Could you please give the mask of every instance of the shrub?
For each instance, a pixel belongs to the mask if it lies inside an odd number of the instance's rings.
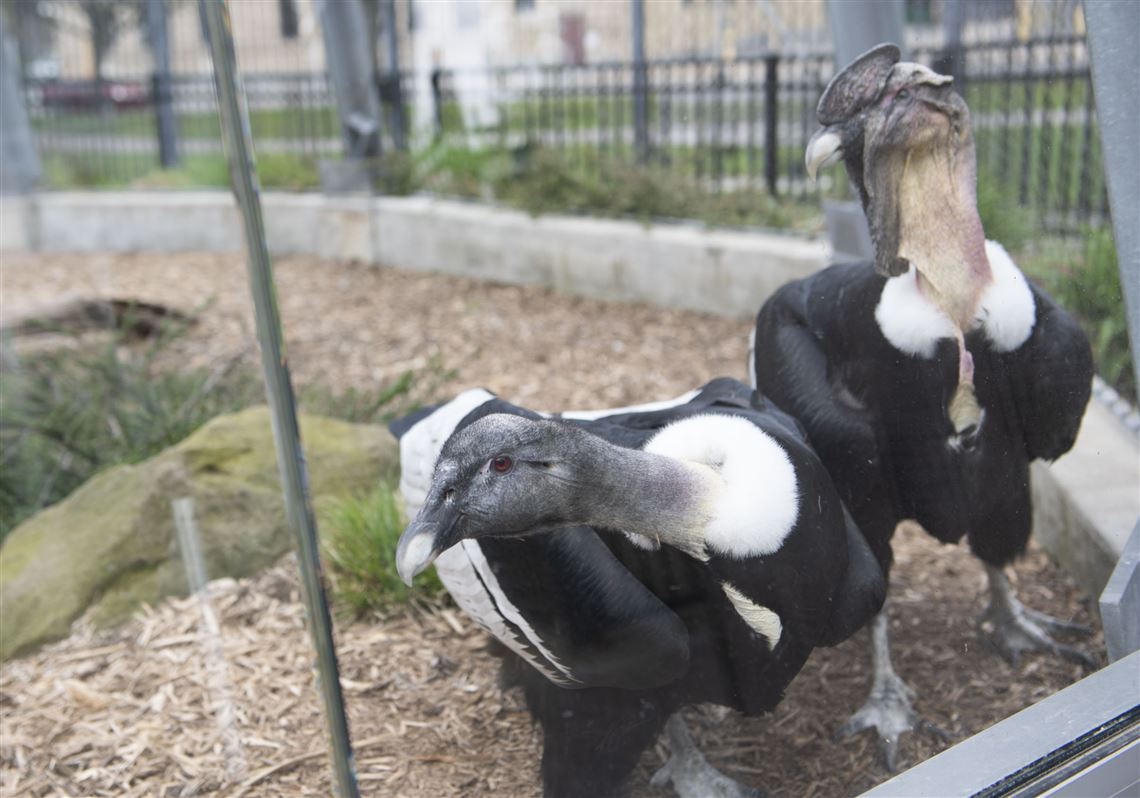
[[[323,547],[330,566],[335,598],[355,614],[361,615],[371,611],[386,611],[414,596],[436,596],[442,592],[442,586],[433,569],[422,573],[414,581],[414,589],[407,588],[399,577],[395,562],[396,546],[406,523],[391,485],[381,484],[368,496],[339,501],[323,512],[321,522]]]
[[[46,353],[17,362],[7,357],[0,385],[0,443],[3,451],[0,478],[0,540],[23,519],[60,500],[100,470],[114,464],[138,462],[185,438],[213,416],[263,401],[261,383],[233,362],[216,369],[181,372],[159,371],[153,359],[178,331],[167,331],[158,342],[134,351],[118,337],[104,344]]]
[[[999,242],[1010,252],[1022,249],[1031,238],[1036,230],[1036,221],[1032,212],[1028,209],[1020,206],[1015,191],[1009,186],[986,174],[982,174],[978,176],[977,189],[977,204],[984,231],[987,238]]]
[[[215,416],[265,402],[264,385],[257,369],[236,359],[215,368],[177,371],[158,367],[156,361],[170,343],[184,333],[184,326],[168,326],[155,340],[130,347],[119,334],[104,343],[42,353],[22,360],[7,355],[0,370],[0,540],[23,519],[62,499],[101,469],[117,464],[139,462],[184,439]],[[367,391],[352,389],[339,393],[311,386],[300,390],[300,405],[307,411],[355,422],[378,423],[414,407],[413,389],[420,374],[406,373],[390,385]],[[423,373],[429,386],[450,376],[434,362]]]
[[[1090,339],[1098,373],[1120,393],[1134,401],[1136,397],[1136,378],[1131,359],[1126,316],[1113,237],[1110,229],[1084,231],[1083,242],[1066,243],[1048,239],[1030,252],[1022,261],[1026,272],[1039,281],[1056,300],[1077,317]]]

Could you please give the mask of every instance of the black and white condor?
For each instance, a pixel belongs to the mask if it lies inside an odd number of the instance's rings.
[[[460,607],[517,655],[504,663],[522,680],[530,708],[544,728],[543,782],[547,795],[619,795],[641,754],[666,727],[674,754],[657,781],[672,780],[680,795],[747,795],[753,793],[713,770],[691,743],[676,710],[690,704],[712,702],[752,715],[772,710],[815,646],[839,644],[879,611],[885,590],[881,571],[796,422],[734,380],[720,379],[676,400],[622,410],[545,416],[509,404],[484,391],[468,391],[444,406],[394,423],[401,447],[401,490],[414,517],[399,543],[396,563],[406,582],[434,560],[441,579]]]
[[[891,564],[890,539],[899,520],[914,519],[939,540],[953,544],[965,535],[973,552],[986,564],[992,602],[984,616],[988,640],[1010,659],[1038,647],[1084,662],[1085,655],[1052,639],[1048,632],[1075,628],[1019,604],[1002,570],[1024,551],[1032,528],[1028,465],[1035,459],[1054,460],[1073,446],[1091,390],[1092,362],[1088,341],[1072,318],[1023,276],[1001,245],[985,240],[977,208],[974,146],[968,108],[950,86],[950,78],[901,60],[896,46],[880,44],[835,76],[819,101],[820,128],[805,155],[809,173],[841,159],[859,193],[871,227],[875,261],[834,266],[779,290],[759,312],[754,339],[753,384],[802,423],[886,574]],[[885,612],[872,625],[874,684],[871,698],[840,732],[877,727],[890,766],[893,770],[899,735],[917,724],[907,688],[890,667]]]

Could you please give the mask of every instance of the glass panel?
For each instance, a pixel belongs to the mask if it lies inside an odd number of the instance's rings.
[[[820,124],[817,102],[837,71],[826,2],[645,2],[644,63],[634,63],[629,3],[416,3],[396,0],[399,77],[377,72],[381,156],[366,163],[348,160],[316,2],[289,3],[231,3],[292,375],[303,414],[302,432],[361,792],[418,796],[540,793],[543,783],[592,793],[623,780],[635,795],[666,795],[689,770],[669,757],[690,737],[712,766],[741,783],[787,794],[855,795],[890,777],[874,730],[832,739],[873,688],[872,657],[890,652],[897,705],[912,687],[915,729],[900,735],[898,766],[918,763],[1078,680],[1106,661],[1094,600],[1115,552],[1077,533],[1135,524],[1136,397],[1083,11],[1072,1],[966,3],[959,31],[948,28],[945,3],[907,3],[907,57],[949,75],[971,110],[980,222],[1035,288],[1049,293],[1088,337],[1097,375],[1077,448],[1054,464],[986,466],[967,427],[946,438],[964,453],[947,472],[901,449],[873,449],[892,466],[890,484],[859,494],[855,450],[811,439],[831,473],[797,471],[796,491],[765,495],[764,518],[778,505],[831,518],[812,546],[753,550],[727,532],[716,558],[678,532],[688,491],[657,486],[635,514],[612,471],[591,467],[590,530],[441,546],[442,558],[406,588],[397,567],[418,560],[397,542],[426,496],[439,447],[479,400],[399,425],[405,452],[385,425],[479,388],[536,413],[666,404],[609,425],[567,412],[563,423],[635,449],[680,406],[752,417],[800,469],[792,421],[772,421],[778,403],[812,432],[812,402],[823,396],[856,418],[948,401],[964,371],[951,335],[932,338],[950,382],[934,384],[913,371],[870,385],[872,366],[923,361],[880,323],[880,292],[803,293],[818,322],[865,302],[852,323],[761,331],[756,346],[789,373],[810,368],[813,338],[853,352],[871,335],[884,361],[826,363],[817,382],[753,406],[747,387],[673,401],[721,376],[747,381],[755,311],[784,283],[828,266],[827,240],[869,258],[874,243],[854,198],[860,181],[840,164],[804,163]],[[229,188],[207,47],[196,3],[168,3],[170,96],[180,163],[161,167],[156,104],[165,97],[137,4],[45,0],[5,5],[46,190],[32,200],[4,199],[1,504],[4,663],[0,672],[0,758],[5,795],[327,795],[333,790],[327,733],[264,397],[246,270],[227,195],[180,191]],[[1028,413],[1048,414],[1077,358],[1016,383],[1016,356],[974,356],[983,421],[1022,447]],[[861,557],[838,508],[841,494],[871,542],[866,562],[892,557],[886,622],[873,625],[870,596],[853,621],[836,610],[844,567]],[[1015,502],[1032,479],[1036,528],[1024,552],[995,553],[1009,579],[988,572],[978,555],[1027,518]],[[991,641],[1019,614],[1065,647],[1001,659]],[[560,475],[561,459],[494,450],[477,463],[481,480],[536,469]],[[373,64],[388,65],[382,3],[362,4]],[[999,520],[991,538],[945,518],[988,502]],[[324,196],[339,168],[358,178],[362,197]],[[693,492],[724,472],[727,455],[688,473]],[[906,492],[928,482],[945,486],[936,512]],[[1031,293],[1023,286],[985,308],[994,317]],[[562,490],[554,480],[520,504],[528,512]],[[27,252],[6,249],[15,219],[28,230]],[[741,499],[745,507],[772,484],[767,471]],[[1007,649],[1027,645],[1035,627],[1023,623]],[[962,489],[960,475],[984,474],[982,487]],[[1053,628],[1035,612],[1092,630]],[[873,447],[901,433],[880,424]],[[1046,318],[1039,298],[1028,323]]]

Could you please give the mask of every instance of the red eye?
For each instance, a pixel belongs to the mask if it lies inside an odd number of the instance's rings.
[[[490,466],[492,470],[498,473],[506,473],[510,471],[513,465],[513,461],[509,456],[501,455],[494,458],[490,461]]]

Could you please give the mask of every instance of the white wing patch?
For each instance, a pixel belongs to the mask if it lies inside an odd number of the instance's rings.
[[[772,610],[750,600],[730,583],[726,582],[722,584],[722,589],[740,616],[752,630],[764,637],[770,651],[774,649],[780,640],[782,633],[782,625],[779,615]]]
[[[578,684],[569,672],[546,647],[537,634],[502,590],[477,543],[470,541],[463,541],[440,554],[435,561],[435,567],[442,583],[466,614],[554,683],[564,686]],[[414,517],[427,495],[436,462],[443,445],[466,415],[495,396],[481,388],[466,391],[409,429],[400,439],[401,480],[400,488],[409,516]],[[512,630],[505,621],[513,622],[529,644],[548,661],[538,658]]]
[[[551,681],[564,687],[580,683],[547,647],[519,610],[503,591],[477,542],[465,540],[445,551],[436,561],[436,568],[442,582],[459,605],[473,619],[528,662]],[[541,654],[541,659],[528,649],[504,622],[504,618],[516,626],[529,644]]]
[[[710,520],[704,532],[705,546],[712,552],[740,559],[777,552],[798,519],[799,491],[794,468],[786,452],[773,438],[743,418],[721,415],[699,415],[668,425],[645,444],[646,451],[700,464],[712,468],[721,478],[722,486],[712,500]]]
[[[897,349],[905,353],[925,358],[933,357],[938,340],[955,337],[954,322],[918,291],[916,270],[912,268],[905,273],[887,280],[875,310],[875,318],[884,336]],[[997,351],[1006,352],[1015,350],[1027,340],[1034,326],[1036,309],[1029,285],[1004,248],[997,242],[987,241],[985,247],[994,280],[982,293],[974,326],[984,328],[986,336]]]
[[[637,405],[609,409],[578,411],[568,411],[557,414],[563,418],[577,420],[594,420],[613,415],[637,412],[652,412],[680,406],[688,403],[699,394],[699,390],[694,390],[671,399]]]

